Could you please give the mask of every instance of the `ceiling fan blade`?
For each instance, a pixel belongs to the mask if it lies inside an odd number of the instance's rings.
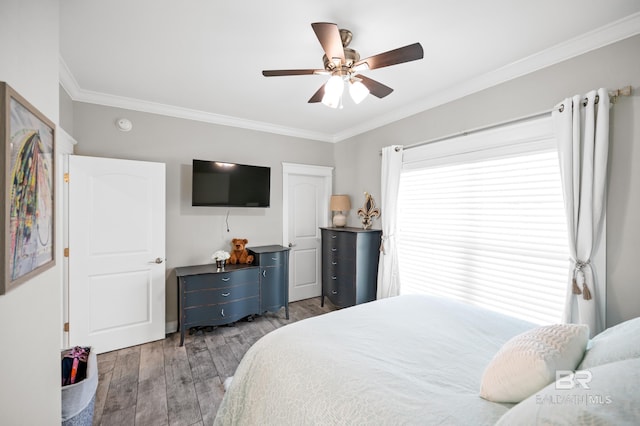
[[[361,80],[362,84],[368,88],[371,94],[379,98],[383,98],[393,92],[393,89],[383,84],[362,75],[358,75],[357,78]]]
[[[419,42],[413,44],[389,51],[363,59],[354,64],[354,68],[355,68],[362,64],[366,63],[369,69],[375,69],[411,61],[422,59],[424,55],[423,49]]]
[[[345,59],[341,36],[337,25],[332,23],[311,23],[312,27],[327,57],[331,61],[336,58],[340,58],[340,64],[344,63]]]
[[[328,71],[324,70],[316,69],[297,69],[293,70],[263,70],[262,72],[263,76],[267,77],[276,76],[283,76],[304,75],[311,75],[324,74],[328,74]]]
[[[324,96],[325,87],[324,83],[315,93],[309,100],[308,103],[316,103],[321,102]]]

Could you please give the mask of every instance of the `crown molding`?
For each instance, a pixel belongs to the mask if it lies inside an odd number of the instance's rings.
[[[59,83],[65,90],[72,100],[77,100],[81,95],[81,90],[75,78],[69,69],[66,63],[60,55],[59,58]]]
[[[59,77],[60,83],[74,101],[83,102],[217,124],[319,141],[336,143],[463,97],[594,50],[636,35],[640,33],[640,13],[636,13],[556,45],[550,48],[449,88],[436,92],[425,99],[395,110],[358,125],[352,126],[347,130],[333,134],[322,133],[257,121],[141,100],[85,90],[80,87],[61,56],[59,60]]]
[[[533,72],[636,35],[640,33],[640,13],[636,13],[556,45],[550,48],[522,59],[490,72],[443,90],[434,93],[422,101],[414,103],[356,126],[350,128],[346,131],[333,135],[333,141],[338,142],[358,135],[455,100]]]
[[[222,125],[288,136],[327,142],[333,142],[333,138],[327,134],[289,127],[276,125],[269,123],[244,119],[236,117],[169,105],[137,99],[91,91],[81,89],[62,57],[59,57],[59,79],[62,86],[67,92],[73,101],[82,102],[137,111]]]

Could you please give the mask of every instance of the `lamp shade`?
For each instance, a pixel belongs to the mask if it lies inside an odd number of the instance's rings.
[[[323,104],[332,108],[336,108],[340,107],[342,94],[344,89],[344,82],[341,76],[335,75],[329,79],[325,85],[325,92],[322,101]]]
[[[330,211],[347,211],[351,209],[350,199],[348,195],[345,195],[332,195],[330,202]]]
[[[369,89],[360,81],[354,81],[349,84],[349,89],[350,95],[355,103],[358,104],[362,102],[370,93]]]

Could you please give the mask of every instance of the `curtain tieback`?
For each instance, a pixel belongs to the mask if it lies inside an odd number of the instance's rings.
[[[387,255],[386,254],[384,246],[384,242],[388,240],[395,235],[393,234],[388,235],[382,234],[381,237],[381,241],[380,245],[379,250],[383,255]]]
[[[584,262],[582,261],[574,260],[575,266],[573,274],[572,285],[572,293],[578,295],[582,294],[584,300],[591,300],[592,296],[590,291],[586,283],[583,269],[591,264],[589,260]],[[580,284],[582,284],[582,290],[580,290]]]

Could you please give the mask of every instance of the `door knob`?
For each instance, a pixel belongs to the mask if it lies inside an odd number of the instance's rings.
[[[164,259],[163,259],[159,257],[157,258],[156,258],[154,262],[157,264],[159,264],[163,263]]]
[[[295,244],[290,242],[288,245],[290,248],[295,246]]]

